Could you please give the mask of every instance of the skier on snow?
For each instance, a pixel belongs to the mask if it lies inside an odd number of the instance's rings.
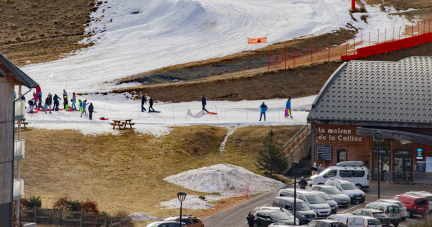
[[[44,106],[45,112],[46,115],[48,107],[49,109],[50,115],[52,112],[51,113],[52,109],[52,106],[51,108],[52,102],[52,97],[50,93],[49,93],[46,99],[45,104],[45,108]]]
[[[155,112],[155,111],[152,106],[153,106],[153,100],[151,96],[150,95],[149,104],[149,111],[147,112]]]
[[[205,107],[206,105],[206,97],[205,99],[204,95],[202,95],[202,110],[208,112],[208,109],[207,111]]]
[[[92,114],[94,110],[94,108],[92,104],[91,102],[88,108],[89,112],[89,119],[92,120]]]
[[[268,109],[269,108],[265,105],[264,101],[260,107],[261,111],[260,120],[258,121],[261,121],[262,117],[263,115],[264,117],[264,121],[266,121],[266,117],[265,113]]]
[[[59,111],[59,100],[60,100],[59,96],[56,95],[58,94],[55,94],[54,99],[54,105],[53,109],[56,111]]]
[[[146,107],[145,109],[144,105],[146,102],[147,101],[145,95],[142,95],[141,104],[141,109],[142,111],[140,112],[145,112],[146,111]]]
[[[63,92],[64,106],[64,110],[68,110],[68,104],[67,93],[64,88]]]

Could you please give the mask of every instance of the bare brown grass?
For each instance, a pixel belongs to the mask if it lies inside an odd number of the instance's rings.
[[[90,14],[95,7],[95,0],[76,0],[72,1],[66,0],[22,0],[16,1],[0,0],[0,52],[6,56],[17,65],[20,66],[30,63],[37,63],[50,61],[60,59],[62,55],[67,54],[75,50],[87,47],[84,45],[79,45],[78,41],[83,39],[84,28],[90,20]]]
[[[205,126],[192,126],[188,127],[175,127],[169,135],[159,137],[131,132],[125,132],[119,135],[106,134],[102,135],[83,135],[79,132],[71,130],[48,130],[31,128],[22,132],[22,136],[26,141],[26,157],[21,164],[21,176],[25,181],[26,185],[25,190],[26,195],[41,196],[43,207],[51,208],[54,201],[61,197],[66,197],[81,200],[91,200],[97,202],[100,210],[114,213],[123,210],[127,212],[147,212],[158,217],[166,217],[177,211],[158,207],[159,202],[176,198],[176,192],[184,190],[189,194],[206,195],[206,193],[194,192],[164,181],[165,177],[188,170],[221,163],[226,163],[241,166],[255,172],[254,159],[261,140],[270,129],[280,133],[278,139],[280,143],[286,142],[295,133],[297,126],[248,127],[242,128],[228,140],[227,149],[222,157],[219,153],[219,146],[227,131],[225,127]],[[203,214],[204,211],[187,211],[195,215]],[[241,145],[236,144],[241,140]],[[243,133],[245,137],[241,138]]]

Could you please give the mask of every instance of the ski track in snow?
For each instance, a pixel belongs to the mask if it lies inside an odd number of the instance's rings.
[[[366,33],[372,30],[371,39],[376,40],[378,28],[382,30],[408,23],[404,17],[389,14],[397,11],[388,7],[388,12],[381,12],[379,7],[366,6],[369,16],[367,24],[360,20],[361,13],[353,14],[358,22],[352,20],[348,12],[350,4],[343,0],[268,0],[264,1],[234,0],[110,0],[99,7],[90,17],[98,19],[90,23],[86,31],[95,35],[81,42],[94,42],[95,45],[63,59],[51,62],[24,66],[23,70],[40,84],[45,96],[49,92],[59,94],[65,87],[68,92],[92,92],[136,85],[136,83],[117,85],[106,82],[171,65],[224,56],[252,48],[262,47],[267,44],[251,45],[247,46],[247,38],[267,37],[270,44],[306,35],[318,35],[345,27],[349,23]]]

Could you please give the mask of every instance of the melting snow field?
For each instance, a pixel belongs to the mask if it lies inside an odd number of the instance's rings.
[[[389,14],[397,11],[388,7],[388,12],[382,12],[378,6],[366,6],[369,16],[367,24],[360,19],[361,14],[355,14],[356,22],[352,19],[348,12],[351,3],[345,0],[269,0],[263,1],[233,0],[110,0],[101,5],[91,16],[93,19],[86,31],[94,36],[83,41],[84,43],[93,42],[95,45],[63,59],[51,62],[26,66],[22,69],[40,84],[45,96],[49,92],[59,94],[64,88],[69,92],[91,92],[135,85],[137,84],[116,85],[103,83],[112,80],[129,76],[167,66],[228,55],[248,49],[247,38],[266,37],[269,44],[307,35],[317,35],[343,28],[349,23],[363,32],[372,31],[372,40],[376,40],[376,30],[402,26],[408,23],[404,17]],[[253,48],[264,47],[260,45],[253,45]]]
[[[97,113],[93,113],[93,120],[91,121],[86,117],[80,117],[80,112],[55,111],[51,114],[46,114],[42,111],[34,114],[26,114],[26,121],[30,122],[29,127],[52,129],[71,129],[78,130],[85,134],[120,133],[119,129],[113,129],[111,125],[113,119],[133,119],[135,131],[146,133],[150,133],[156,136],[164,135],[170,133],[170,127],[175,126],[202,125],[237,126],[260,125],[305,125],[307,116],[315,96],[292,99],[293,118],[284,118],[284,112],[286,100],[282,99],[265,100],[243,101],[234,102],[228,101],[207,101],[207,110],[219,113],[216,115],[209,115],[199,118],[193,118],[186,115],[189,108],[194,114],[201,111],[201,102],[165,103],[155,103],[153,108],[161,113],[155,113],[141,112],[140,106],[142,101],[125,99],[124,95],[116,94],[109,94],[107,95],[96,95],[81,97],[77,97],[83,100],[86,99],[94,105],[94,109]],[[262,102],[265,102],[269,109],[266,114],[267,116],[267,121],[258,121],[260,116],[260,106]],[[110,120],[100,120],[101,117],[107,118]]]
[[[164,178],[168,182],[184,187],[191,190],[210,193],[218,193],[222,196],[215,196],[211,195],[205,196],[206,201],[199,198],[195,195],[187,196],[183,206],[190,209],[206,209],[212,206],[206,202],[218,200],[222,198],[231,197],[235,195],[240,196],[240,195],[244,196],[248,185],[250,184],[249,191],[250,194],[265,192],[283,187],[285,184],[279,181],[255,174],[241,167],[228,164],[219,164],[211,166],[195,169],[184,172]],[[162,206],[166,206],[168,208],[179,208],[179,203],[177,199],[173,199],[173,200],[161,203]]]

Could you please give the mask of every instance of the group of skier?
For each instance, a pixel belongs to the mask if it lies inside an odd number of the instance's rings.
[[[141,112],[143,112],[147,111],[147,110],[144,105],[146,104],[147,100],[146,96],[144,95],[142,95],[141,102]],[[148,102],[149,100],[149,108],[148,112],[156,112],[153,108],[153,100],[151,96],[150,95]]]
[[[61,99],[56,93],[53,97],[49,92],[46,98],[43,106],[42,103],[42,92],[40,86],[38,86],[33,94],[33,99],[30,99],[28,102],[30,110],[30,114],[34,112],[34,109],[39,110],[44,110],[46,115],[48,110],[50,114],[54,111],[60,111],[59,107]],[[71,100],[71,106],[69,106],[68,97],[67,91],[63,90],[63,109],[67,111],[81,111],[81,116],[89,116],[89,119],[92,120],[92,115],[94,111],[94,108],[92,103],[89,104],[88,109],[89,113],[87,115],[87,107],[88,103],[87,100],[82,101],[78,98],[79,108],[78,110],[76,105],[77,99],[74,91]]]

